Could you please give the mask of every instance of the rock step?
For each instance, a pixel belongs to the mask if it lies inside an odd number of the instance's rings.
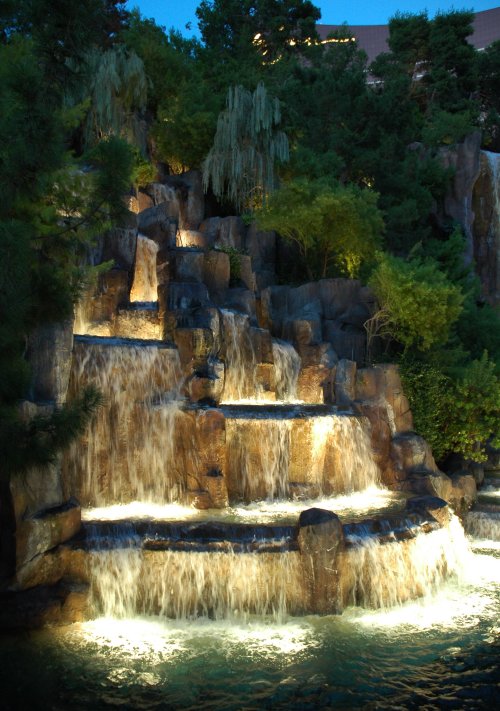
[[[321,404],[312,404],[266,403],[260,404],[257,402],[254,404],[233,404],[221,405],[218,407],[227,419],[301,419],[315,417],[324,417],[334,415],[353,416],[352,412],[347,410],[339,411],[336,406]]]
[[[140,547],[146,550],[171,550],[200,552],[205,551],[236,552],[278,552],[297,549],[295,526],[289,525],[268,525],[216,522],[210,521],[204,522],[126,521],[87,522],[78,536],[73,539],[72,546],[76,548],[82,548],[88,551],[128,547]]]
[[[74,342],[80,344],[95,345],[105,347],[126,347],[130,348],[143,347],[153,347],[159,349],[169,349],[173,351],[177,351],[177,347],[174,343],[161,340],[118,337],[92,336],[84,335],[74,335]]]
[[[321,509],[305,509],[298,518],[297,524],[279,524],[239,523],[219,521],[187,522],[178,522],[155,520],[87,521],[77,536],[69,543],[72,548],[88,551],[135,547],[155,551],[161,550],[204,552],[213,551],[235,553],[299,551],[299,534],[301,523],[310,512],[321,512]],[[410,510],[386,513],[359,522],[341,523],[343,537],[347,547],[354,547],[363,543],[368,538],[376,539],[380,543],[391,543],[412,538],[421,533],[428,533],[439,528],[441,524],[427,511],[420,509]],[[323,514],[337,518],[334,513],[324,510]]]

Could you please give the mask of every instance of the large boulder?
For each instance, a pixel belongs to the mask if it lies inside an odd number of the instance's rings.
[[[338,359],[330,344],[326,343],[320,343],[315,345],[298,345],[297,350],[302,362],[297,385],[297,397],[307,403],[333,403],[333,396],[335,372]]]
[[[158,205],[142,211],[138,216],[138,229],[144,235],[155,241],[162,248],[175,246],[177,223],[170,215],[167,203],[162,203]]]
[[[53,402],[59,405],[63,404],[66,398],[69,381],[72,357],[73,337],[73,319],[64,322],[40,326],[30,335],[28,343],[28,358],[31,368],[31,399],[35,401],[44,401]]]
[[[147,185],[146,192],[151,201],[151,205],[147,204],[146,198],[142,198],[143,205],[142,210],[152,206],[164,205],[162,206],[168,216],[178,223],[180,215],[180,205],[178,192],[174,187],[162,183],[154,182]],[[140,192],[138,198],[141,203]]]
[[[400,482],[409,478],[415,473],[430,472],[438,472],[430,447],[424,438],[412,432],[407,432],[398,435],[393,438],[391,445],[392,473],[395,482]]]
[[[340,407],[350,407],[356,396],[356,375],[357,367],[355,362],[351,360],[341,359],[337,364],[336,368],[335,383],[335,403]]]
[[[130,272],[123,269],[113,268],[107,272],[99,276],[96,287],[92,287],[85,293],[76,307],[75,312],[74,333],[82,335],[86,334],[99,335],[112,335],[113,328],[112,323],[115,315],[120,307],[126,307],[129,300],[130,280]]]
[[[170,282],[168,288],[169,299],[168,300],[168,307],[170,311],[184,310],[197,308],[209,305],[209,297],[207,287],[203,284],[192,282],[186,282],[182,283],[176,282]]]
[[[230,260],[228,254],[217,250],[210,250],[205,255],[203,269],[203,280],[207,287],[211,297],[216,303],[221,302],[225,295],[229,287],[230,273]]]
[[[175,266],[174,277],[177,282],[194,282],[203,283],[205,274],[205,255],[202,251],[194,250],[178,251],[173,253],[173,259]]]
[[[100,261],[104,262],[108,261],[112,261],[114,266],[123,269],[132,270],[134,264],[136,251],[138,224],[138,219],[135,213],[129,212],[120,225],[108,231],[102,238],[102,252]]]
[[[178,175],[168,176],[165,180],[165,186],[172,188],[176,191],[179,201],[179,228],[190,230],[198,230],[204,216],[204,193],[202,183],[202,178],[200,172],[195,170]]]
[[[16,560],[18,569],[41,555],[73,537],[79,531],[81,524],[81,511],[78,502],[71,498],[65,504],[40,511],[34,515],[25,517],[18,521],[16,532]]]
[[[413,419],[408,400],[404,393],[399,372],[398,366],[394,364],[381,364],[368,368],[359,368],[356,373],[355,394],[355,400],[360,401],[375,400],[386,409],[387,419],[390,424],[392,434],[413,430]]]
[[[251,258],[254,270],[258,271],[265,270],[275,274],[276,252],[276,235],[274,231],[259,231],[255,223],[252,223],[247,231],[245,241],[245,250]]]
[[[500,176],[500,155],[481,150],[479,166],[479,174],[474,184],[472,195],[472,205],[473,221],[471,229],[472,235],[472,253],[476,272],[480,279],[482,293],[485,299],[494,306],[500,303]]]
[[[242,252],[244,248],[246,227],[241,217],[235,216],[223,217],[216,217],[209,218],[202,222],[199,229],[206,237],[210,246],[220,250],[231,249]]]
[[[221,399],[224,387],[224,362],[210,356],[206,359],[206,367],[193,372],[186,380],[185,385],[186,392],[191,402],[214,403],[218,403]]]
[[[365,363],[366,357],[366,331],[353,327],[347,327],[339,325],[337,321],[325,320],[323,326],[323,339],[331,343],[339,358],[352,360],[361,366]]]
[[[338,556],[344,545],[344,538],[342,525],[337,515],[333,512],[317,508],[312,508],[304,511],[300,514],[298,526],[297,538],[304,569],[305,586],[307,593],[307,608],[316,614],[334,614],[342,611],[339,567],[337,563]]]
[[[439,156],[443,166],[452,170],[453,177],[444,200],[444,208],[445,216],[459,223],[463,228],[467,237],[467,252],[468,262],[472,261],[473,253],[472,225],[474,218],[472,203],[472,191],[478,176],[480,167],[479,156],[481,141],[481,133],[477,131],[468,136],[462,143],[440,149]]]

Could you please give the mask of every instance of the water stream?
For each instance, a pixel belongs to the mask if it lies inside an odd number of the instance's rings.
[[[342,616],[289,617],[279,622],[263,617],[250,617],[244,620],[163,620],[153,617],[101,618],[65,629],[50,629],[21,636],[6,636],[0,639],[0,667],[2,671],[2,707],[8,711],[21,708],[85,711],[90,707],[102,711],[118,706],[125,709],[206,709],[234,711],[245,708],[315,710],[321,708],[350,709],[495,709],[498,691],[500,595],[500,552],[481,550],[471,555],[465,577],[452,579],[425,598],[384,610],[347,609]]]
[[[77,337],[71,386],[73,392],[92,382],[102,390],[106,402],[85,439],[74,446],[64,462],[66,487],[83,502],[84,536],[67,555],[74,555],[84,580],[89,581],[90,620],[63,630],[49,630],[0,640],[0,667],[4,676],[2,704],[7,708],[99,709],[282,709],[439,708],[443,697],[450,708],[493,708],[500,605],[500,551],[484,539],[498,539],[498,518],[483,508],[470,512],[465,522],[472,549],[457,518],[442,527],[430,515],[411,515],[405,508],[407,495],[383,489],[371,449],[368,420],[324,406],[295,405],[300,359],[291,344],[268,339],[272,351],[264,365],[274,367],[276,400],[272,405],[265,403],[255,344],[262,335],[252,332],[249,316],[223,310],[225,380],[224,407],[188,407],[180,397],[182,378],[177,350],[159,341]],[[334,511],[342,521],[340,548],[324,548],[320,568],[299,540],[298,517],[308,507]],[[188,505],[188,492],[210,485],[212,479],[225,482],[229,507],[200,511]],[[327,571],[327,595],[342,602],[343,615],[311,616],[311,584],[314,590]],[[149,239],[141,244],[146,264],[152,260]],[[154,294],[137,288],[139,302]]]
[[[175,501],[179,498],[182,488],[175,470],[174,436],[179,409],[178,388],[180,380],[180,365],[177,350],[166,347],[162,342],[80,337],[75,340],[71,388],[77,391],[89,384],[98,387],[104,398],[104,405],[99,410],[85,438],[75,443],[65,458],[64,468],[68,490],[84,504],[98,506],[136,500],[164,502]]]

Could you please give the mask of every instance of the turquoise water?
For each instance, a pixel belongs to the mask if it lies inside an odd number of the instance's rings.
[[[225,622],[204,621],[180,622],[156,618],[125,620],[99,620],[71,627],[3,637],[0,642],[1,709],[50,709],[54,711],[93,709],[384,709],[458,709],[495,708],[499,697],[500,551],[492,543],[492,548],[476,548],[463,581],[452,581],[429,598],[386,611],[346,610],[342,616],[291,618],[281,625],[259,619]]]

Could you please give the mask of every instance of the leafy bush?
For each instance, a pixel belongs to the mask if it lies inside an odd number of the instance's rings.
[[[270,197],[267,205],[257,213],[257,221],[261,229],[275,230],[285,239],[297,244],[304,261],[309,279],[325,278],[334,267],[339,274],[353,278],[359,275],[362,266],[374,259],[377,248],[380,244],[383,222],[381,214],[377,207],[377,194],[368,189],[361,189],[354,186],[332,186],[322,181],[295,180],[274,192]]]
[[[452,325],[457,319],[461,312],[464,297],[460,288],[449,281],[434,261],[405,260],[386,254],[380,254],[378,264],[371,277],[369,283],[376,295],[380,308],[371,321],[371,335],[386,335],[392,337],[406,348],[415,347],[423,352],[434,346],[446,342]]]
[[[489,439],[494,446],[500,446],[500,381],[495,374],[495,364],[489,360],[486,351],[480,359],[469,362],[455,379],[432,363],[404,357],[401,364],[402,381],[412,409],[416,429],[430,444],[437,461],[441,461],[451,453],[461,454],[464,458],[479,462],[486,460],[485,444]]]

